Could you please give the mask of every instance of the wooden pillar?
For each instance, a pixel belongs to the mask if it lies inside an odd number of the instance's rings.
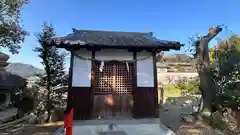
[[[133,63],[132,78],[133,83],[132,81],[133,90],[132,88],[133,102],[133,111],[132,109],[133,113],[132,111],[133,117],[137,117],[136,99],[137,97],[136,98],[137,94],[136,95],[137,87],[137,63],[136,61]],[[136,60],[137,59],[137,53],[135,50],[133,53],[133,60]]]
[[[70,61],[69,76],[68,89],[67,104],[67,109],[69,109],[73,108],[74,105],[73,104],[72,88],[72,83],[73,69],[73,59],[74,57],[73,50],[71,50],[70,55]]]
[[[157,72],[156,61],[157,63],[156,56],[156,52],[154,52],[152,53],[153,61],[153,69],[154,83],[155,97],[155,102],[154,106],[156,106],[154,108],[156,109],[155,113],[155,117],[159,117],[159,112],[158,97],[158,85]]]
[[[96,63],[95,61],[92,61],[91,67],[92,65],[91,74],[91,90],[90,88],[91,92],[91,106],[90,113],[91,111],[90,118],[92,116],[93,112],[94,97],[94,89],[95,81]],[[95,59],[95,52],[97,51],[93,50],[92,51],[92,59]]]

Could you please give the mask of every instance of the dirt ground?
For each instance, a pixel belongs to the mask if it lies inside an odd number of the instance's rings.
[[[52,135],[59,127],[63,125],[63,122],[58,122],[54,123],[51,123],[43,125],[39,125],[23,127],[18,127],[17,129],[17,127],[10,129],[12,130],[5,131],[5,133],[0,133],[0,135]]]
[[[168,106],[168,111],[164,110],[166,109],[161,109],[160,114],[161,112],[160,118],[161,122],[169,128],[179,135],[223,135],[221,134],[217,134],[208,126],[207,126],[201,122],[197,122],[189,123],[183,122],[180,117],[180,109],[177,108],[173,106],[169,107]]]
[[[168,101],[168,99],[165,103],[160,109],[160,119],[162,123],[179,135],[222,135],[224,134],[217,132],[219,131],[214,130],[210,127],[203,123],[198,121],[197,122],[187,123],[182,120],[180,116],[181,112],[186,111],[192,111],[188,109],[184,110],[181,106],[187,101],[192,100],[192,99],[179,98],[178,96],[178,98],[174,98],[175,102],[171,102],[173,101],[172,99]],[[61,126],[63,125],[63,121],[58,123],[54,123],[46,125],[39,125],[35,126],[16,129],[14,129],[7,133],[3,134],[0,133],[0,135],[5,135],[9,134],[10,135],[12,132],[12,135],[50,135],[55,131]],[[190,106],[194,104],[193,102]]]
[[[195,122],[187,123],[182,120],[181,119],[180,115],[183,110],[181,107],[181,106],[185,100],[181,102],[181,99],[177,99],[176,102],[177,103],[170,103],[169,104],[167,100],[165,104],[160,108],[160,119],[162,123],[179,135],[223,135],[223,134],[213,129],[202,122],[199,121]],[[190,111],[192,110],[187,110]],[[186,112],[186,109],[185,110]]]

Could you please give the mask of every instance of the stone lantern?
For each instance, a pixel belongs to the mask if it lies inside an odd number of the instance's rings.
[[[1,52],[0,53],[0,71],[4,71],[4,69],[7,65],[8,66],[9,63],[7,62],[9,58],[9,56]]]
[[[8,107],[11,102],[11,92],[15,89],[20,89],[25,87],[26,83],[25,79],[17,75],[12,74],[6,71],[5,72],[5,67],[8,66],[9,63],[7,62],[9,58],[9,56],[8,55],[1,52],[0,53],[0,110],[2,110]]]

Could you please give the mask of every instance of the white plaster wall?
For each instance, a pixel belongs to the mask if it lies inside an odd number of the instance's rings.
[[[154,78],[153,61],[153,57],[150,57],[150,58],[143,60],[137,61],[137,86],[140,87],[154,87]],[[137,59],[145,58],[153,55],[152,54],[151,52],[138,52],[137,55]]]
[[[73,65],[72,87],[90,87],[91,85],[91,67],[92,63],[91,61],[83,60],[79,58],[76,56],[74,56]],[[133,60],[133,53],[126,50],[121,50],[107,49],[103,49],[103,50],[95,52],[95,58],[101,60]],[[74,52],[81,56],[85,58],[91,58],[91,51],[83,50],[79,51]]]
[[[128,50],[123,50],[107,49],[103,49],[100,51],[95,52],[95,58],[99,59],[100,60],[133,60],[133,52],[129,52]]]
[[[79,58],[75,56],[74,55],[73,66],[72,87],[90,87],[91,85],[91,67],[92,63],[91,61],[83,60]],[[150,58],[143,60],[137,61],[137,86],[140,87],[154,87],[154,80],[153,63],[153,59],[151,56]],[[133,60],[133,53],[126,50],[114,50],[107,49],[95,52],[95,58],[101,60]],[[77,54],[85,58],[91,58],[91,51],[83,50],[79,51],[76,51]],[[153,55],[149,52],[138,52],[137,55],[137,59],[145,58]]]
[[[90,87],[91,85],[91,66],[92,62],[90,61],[85,60],[81,59],[76,56],[74,56],[73,61],[73,70],[72,83],[72,87]],[[76,53],[80,56],[84,57],[85,58],[91,58],[91,51],[84,50],[73,52]]]

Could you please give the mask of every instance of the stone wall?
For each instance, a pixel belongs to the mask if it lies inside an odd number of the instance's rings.
[[[161,84],[159,83],[166,84],[173,84],[177,82],[179,80],[184,79],[189,80],[193,78],[198,76],[198,73],[197,72],[193,73],[185,72],[158,72],[158,83]]]

